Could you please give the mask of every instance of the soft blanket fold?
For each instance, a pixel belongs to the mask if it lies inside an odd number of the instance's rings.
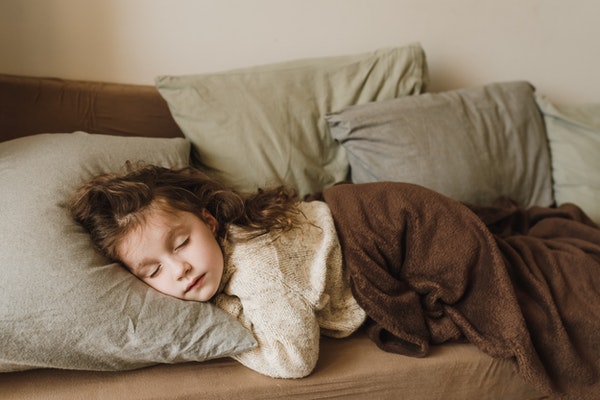
[[[414,356],[426,356],[430,344],[466,339],[491,356],[513,360],[521,377],[543,393],[579,399],[600,399],[598,376],[600,369],[600,229],[574,204],[551,208],[534,207],[526,210],[506,199],[492,207],[468,206],[416,185],[384,182],[368,184],[343,184],[324,190],[323,197],[331,209],[343,250],[345,263],[351,275],[354,296],[370,317],[368,330],[371,338],[384,350]]]

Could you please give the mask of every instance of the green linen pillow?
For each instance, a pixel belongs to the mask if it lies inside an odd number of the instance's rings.
[[[425,54],[419,44],[413,44],[404,47],[385,49],[365,54],[293,61],[220,73],[180,76],[160,76],[156,78],[157,89],[166,101],[175,120],[185,135],[192,143],[196,161],[213,171],[220,180],[239,190],[252,190],[267,185],[286,184],[296,188],[301,196],[314,193],[347,177],[348,163],[344,149],[331,139],[323,116],[327,113],[345,106],[418,93],[423,90],[428,78]]]
[[[461,201],[487,206],[500,196],[508,196],[525,205],[549,205],[553,204],[549,152],[542,119],[535,102],[533,88],[526,82],[505,82],[480,87],[395,99],[347,108],[326,116],[334,137],[347,149],[351,171],[351,180],[355,182],[387,181],[401,181],[419,184]]]
[[[124,370],[160,363],[197,361],[229,355],[255,346],[254,338],[236,320],[213,305],[177,300],[155,292],[118,265],[109,263],[94,250],[88,234],[70,218],[65,201],[71,192],[82,183],[97,174],[121,169],[127,160],[140,161],[166,166],[182,166],[188,164],[190,145],[184,138],[168,139],[129,138],[79,133],[70,134],[42,134],[0,143],[0,216],[1,224],[0,257],[0,373],[41,367],[94,370]]]
[[[574,203],[581,207],[596,223],[600,224],[600,104],[582,104],[564,105],[554,104],[546,97],[538,94],[536,101],[543,115],[550,144],[554,194],[557,204],[569,202]]]

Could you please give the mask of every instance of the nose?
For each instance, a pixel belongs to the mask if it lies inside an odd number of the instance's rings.
[[[177,280],[181,280],[185,278],[187,276],[191,269],[191,265],[185,261],[183,260],[172,260],[172,266],[175,276]]]

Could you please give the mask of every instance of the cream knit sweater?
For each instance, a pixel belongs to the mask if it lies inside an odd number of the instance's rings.
[[[341,251],[334,225],[328,206],[322,202],[301,203],[300,208],[306,219],[300,227],[281,234],[266,234],[251,240],[224,244],[225,268],[221,292],[215,298],[215,304],[240,320],[243,325],[253,333],[258,343],[258,347],[233,357],[246,366],[268,376],[283,378],[299,378],[310,374],[318,359],[320,334],[340,338],[352,334],[364,321],[366,316],[351,294],[348,275],[342,267]],[[232,227],[229,234],[235,237],[240,228]]]

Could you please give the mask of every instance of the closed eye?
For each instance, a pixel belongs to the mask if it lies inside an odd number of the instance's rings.
[[[158,264],[152,271],[149,276],[149,278],[153,278],[157,276],[160,272],[162,268],[162,265],[160,264]]]
[[[186,246],[189,242],[189,237],[185,239],[185,240],[175,247],[175,251],[176,251]]]

